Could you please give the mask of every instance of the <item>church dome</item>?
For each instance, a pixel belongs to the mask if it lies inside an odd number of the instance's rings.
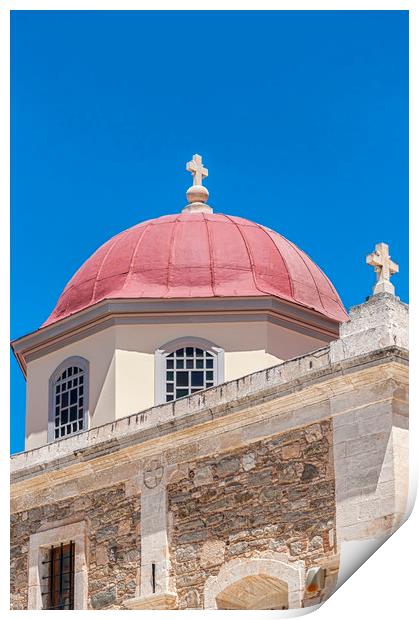
[[[312,310],[337,322],[346,321],[347,314],[335,289],[321,269],[301,250],[281,235],[263,226],[243,218],[202,211],[163,216],[141,223],[115,236],[99,248],[80,268],[65,287],[54,310],[43,326],[49,325],[105,300],[116,299],[163,299],[252,297],[271,296]]]

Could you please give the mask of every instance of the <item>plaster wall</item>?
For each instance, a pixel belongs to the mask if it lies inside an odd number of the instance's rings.
[[[272,355],[281,360],[286,360],[301,356],[325,346],[328,343],[323,340],[306,335],[283,327],[270,322],[267,322],[267,351]]]
[[[120,418],[154,406],[154,385],[155,381],[154,358],[155,351],[163,345],[179,337],[196,337],[203,338],[224,349],[224,370],[225,380],[229,381],[276,364],[283,359],[267,352],[268,329],[267,322],[223,323],[152,325],[120,325],[116,327],[116,377],[117,392],[115,417]]]
[[[89,427],[111,422],[114,418],[115,402],[115,336],[114,329],[110,328],[50,353],[28,363],[27,368],[26,412],[26,434],[25,449],[29,450],[47,444],[47,435],[49,399],[49,378],[61,362],[72,356],[81,356],[89,361]]]
[[[261,321],[162,324],[116,325],[75,342],[28,363],[27,386],[27,411],[26,450],[47,444],[48,396],[48,385],[50,376],[61,362],[72,356],[81,356],[89,360],[89,428],[96,427],[154,406],[154,354],[157,349],[168,342],[184,336],[205,338],[225,350],[225,381],[230,381],[323,346],[324,342],[261,320]]]
[[[163,345],[179,337],[196,337],[203,338],[224,349],[224,369],[225,381],[230,381],[254,372],[275,365],[280,362],[324,346],[324,342],[264,321],[256,322],[223,322],[160,325],[120,325],[116,327],[116,378],[117,393],[115,418],[120,418],[154,406],[154,352]]]

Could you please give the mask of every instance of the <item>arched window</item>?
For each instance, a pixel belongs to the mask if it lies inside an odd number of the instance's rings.
[[[66,360],[56,369],[50,380],[50,407],[48,429],[48,440],[53,441],[87,430],[88,394],[88,361],[80,357],[74,357]]]
[[[193,394],[201,390],[212,387],[224,381],[224,351],[210,342],[200,338],[182,338],[171,342],[158,349],[155,354],[156,364],[156,388],[155,392],[156,404],[168,402]]]

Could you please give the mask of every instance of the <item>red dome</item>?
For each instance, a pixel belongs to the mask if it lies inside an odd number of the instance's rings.
[[[268,228],[239,217],[200,212],[193,214],[186,213],[164,216],[141,223],[115,236],[98,249],[80,268],[66,286],[54,310],[44,325],[48,325],[106,299],[195,298],[273,296],[314,310],[336,321],[346,321],[347,314],[335,289],[326,276],[308,256],[288,240]]]

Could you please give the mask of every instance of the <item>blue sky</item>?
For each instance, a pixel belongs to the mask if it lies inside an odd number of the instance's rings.
[[[13,11],[11,22],[11,218],[11,338],[36,330],[52,310],[66,282],[95,249],[114,234],[145,219],[182,210],[190,178],[184,164],[198,151],[209,169],[207,184],[214,211],[243,216],[276,229],[305,250],[327,272],[348,308],[369,296],[375,275],[364,259],[379,241],[389,242],[392,257],[401,267],[394,281],[400,299],[408,301],[408,12],[387,11],[168,12],[82,11]],[[25,382],[14,358],[11,365],[11,452],[24,449]]]

